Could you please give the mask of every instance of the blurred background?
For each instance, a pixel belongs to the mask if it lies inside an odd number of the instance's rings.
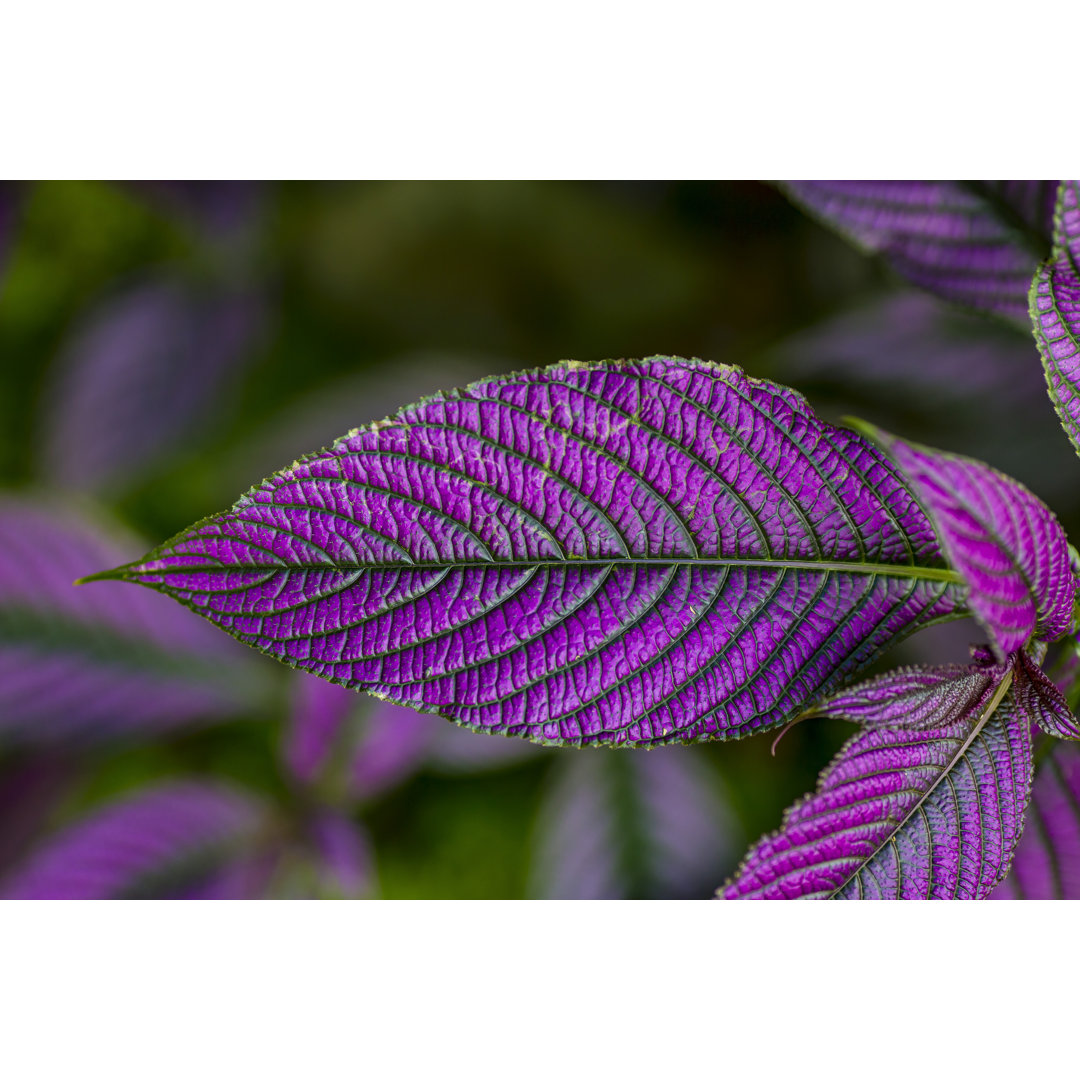
[[[708,897],[734,868],[746,845],[779,825],[782,810],[806,791],[851,729],[829,720],[796,725],[770,754],[770,739],[635,752],[557,750],[478,734],[299,675],[235,642],[160,595],[113,582],[72,589],[72,579],[136,557],[198,518],[224,509],[267,474],[418,397],[487,375],[558,362],[673,353],[733,364],[799,388],[827,420],[853,413],[928,444],[980,457],[1023,481],[1080,532],[1075,460],[1049,404],[1031,335],[944,307],[807,218],[765,183],[0,183],[0,894],[11,896],[546,897]],[[966,621],[932,629],[896,646],[881,663],[962,661],[977,631]]]

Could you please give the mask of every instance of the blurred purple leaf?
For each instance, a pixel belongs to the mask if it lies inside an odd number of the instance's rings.
[[[354,796],[363,799],[370,799],[397,785],[417,771],[426,758],[438,719],[389,702],[377,701],[366,712],[366,722],[354,748],[350,789]]]
[[[16,181],[0,181],[0,289],[2,289],[2,281],[8,255],[14,244],[18,218],[25,195],[24,183]]]
[[[963,576],[969,587],[967,605],[990,635],[1000,658],[1024,647],[1034,634],[1050,642],[1064,635],[1071,627],[1076,583],[1071,565],[1067,538],[1053,513],[1026,488],[981,462],[911,444],[879,430],[869,429],[897,463],[935,524],[949,561]]]
[[[57,363],[44,436],[44,472],[51,481],[65,487],[87,490],[116,489],[139,479],[168,452],[201,427],[205,430],[250,355],[262,321],[261,301],[251,292],[202,292],[178,281],[154,280],[137,285],[93,310],[74,334]]]
[[[819,422],[800,395],[728,367],[658,356],[649,360],[563,365],[488,381],[422,401],[282,471],[241,498],[232,510],[195,524],[141,561],[98,576],[136,582],[174,596],[246,643],[304,670],[453,720],[476,730],[525,736],[541,742],[651,744],[746,735],[782,723],[870,659],[887,641],[924,624],[960,613],[959,576],[945,567],[928,519],[885,456],[861,435]]]
[[[1054,244],[1052,255],[1040,268],[1031,285],[1030,300],[1030,316],[1043,364],[1051,399],[1063,426],[1076,451],[1080,454],[1080,181],[1071,180],[1061,182],[1055,219]]]
[[[151,593],[112,586],[92,589],[74,587],[73,580],[102,563],[138,549],[138,540],[113,537],[90,517],[27,498],[0,497],[0,740],[66,746],[70,741],[153,735],[178,726],[214,721],[244,713],[264,702],[266,670],[251,661],[251,654],[225,641],[196,618]]]
[[[255,801],[237,791],[213,784],[191,782],[163,784],[112,803],[48,841],[2,888],[7,899],[75,899],[176,898],[199,895],[200,885],[208,881],[231,859],[251,847],[260,827],[262,811]]]
[[[317,895],[350,898],[360,898],[372,895],[377,889],[374,858],[369,838],[360,826],[348,817],[329,811],[322,811],[315,816],[309,826],[314,849],[319,859],[320,871]]]
[[[945,446],[994,463],[1047,500],[1068,504],[1076,492],[1073,450],[1063,443],[1053,422],[1042,371],[1034,364],[1030,336],[976,315],[954,309],[926,294],[904,289],[842,314],[787,339],[769,355],[770,371],[825,403],[825,420],[855,413],[917,440]],[[999,432],[1007,425],[1011,437],[1003,441]]]
[[[301,675],[293,681],[293,699],[283,754],[286,763],[293,777],[303,784],[312,785],[332,755],[347,717],[356,706],[358,698],[356,692],[321,680]]]
[[[1029,899],[1033,900],[1080,899],[1080,747],[1070,744],[1055,744],[1053,751],[1039,764],[1032,790],[1025,828],[1013,859],[1011,873],[992,895],[991,899]]]
[[[976,664],[965,670],[950,668],[896,671],[842,692],[819,708],[822,713],[864,724],[864,729],[847,742],[821,775],[817,791],[786,810],[780,830],[761,839],[747,855],[734,878],[719,891],[722,898],[983,899],[1005,876],[1023,825],[1032,772],[1031,732],[1007,695],[1012,675],[1008,668]]]
[[[1033,273],[1050,248],[1052,200],[1057,181],[789,181],[779,185],[799,205],[867,253],[882,255],[903,278],[945,299],[1026,324],[1028,287]]]
[[[198,223],[212,239],[234,234],[250,226],[257,215],[261,201],[263,183],[252,181],[189,181],[161,180],[127,182],[128,187],[167,210],[180,214]]]
[[[74,761],[57,755],[26,754],[12,756],[0,763],[0,879],[6,874],[11,866],[17,863],[31,847],[77,775]]]
[[[603,752],[559,756],[554,765],[555,779],[541,805],[535,834],[530,890],[533,896],[551,899],[678,898],[707,897],[718,874],[734,852],[732,816],[722,796],[719,782],[689,748],[670,747],[647,753],[629,754]]]

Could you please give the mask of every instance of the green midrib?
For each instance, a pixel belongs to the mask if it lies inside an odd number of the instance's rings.
[[[74,584],[84,584],[97,581],[192,573],[234,572],[238,571],[291,572],[336,570],[346,572],[366,570],[403,570],[480,569],[597,566],[655,567],[688,566],[744,567],[810,570],[826,573],[850,573],[919,579],[957,584],[963,584],[961,574],[947,568],[851,561],[744,559],[707,557],[673,557],[635,558],[617,557],[513,560],[471,560],[370,563],[332,561],[313,563],[233,563],[226,565],[172,565],[151,570],[142,564],[131,564],[78,579]]]

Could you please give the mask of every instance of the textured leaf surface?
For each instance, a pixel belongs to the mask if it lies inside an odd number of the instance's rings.
[[[153,897],[182,897],[198,891],[228,859],[248,845],[259,827],[260,809],[254,801],[231,789],[203,783],[174,783],[145,791],[111,805],[57,836],[6,883],[3,892],[8,899],[99,899]]]
[[[1027,292],[1033,272],[1050,249],[1050,223],[1056,181],[792,181],[781,185],[795,201],[867,252],[881,254],[906,280],[951,301],[1027,324]]]
[[[1014,656],[1014,677],[1013,696],[1020,714],[1028,723],[1036,725],[1048,734],[1063,739],[1080,740],[1080,728],[1065,697],[1058,688],[1043,672],[1034,659],[1022,651]]]
[[[1026,488],[981,462],[908,443],[879,431],[876,435],[896,461],[936,524],[950,563],[958,569],[969,585],[967,604],[998,646],[1000,658],[1023,647],[1034,635],[1052,642],[1071,627],[1076,582],[1071,568],[1067,538],[1052,511]]]
[[[976,665],[965,671],[945,667],[936,671],[901,670],[845,691],[824,707],[829,714],[858,721],[868,726],[848,741],[822,774],[817,791],[787,810],[780,831],[764,838],[749,853],[735,878],[722,891],[723,898],[985,899],[1006,873],[1020,834],[1031,782],[1032,752],[1030,726],[1018,718],[1007,692],[1010,676]]]
[[[204,420],[249,355],[260,319],[258,300],[249,293],[204,294],[176,281],[155,281],[139,284],[96,310],[76,332],[60,361],[55,385],[48,397],[50,409],[45,437],[46,475],[51,482],[81,490],[114,489],[137,478]]]
[[[1059,743],[1039,765],[1034,782],[1023,835],[1017,848],[1009,876],[994,892],[992,899],[1080,899],[1080,747]]]
[[[0,498],[0,740],[69,745],[71,740],[150,735],[178,726],[244,714],[261,701],[265,687],[261,666],[250,663],[250,655],[158,596],[109,584],[98,590],[73,588],[76,576],[132,550],[130,538],[115,539],[91,519],[32,499]]]
[[[1042,265],[1031,285],[1030,300],[1030,316],[1043,363],[1051,399],[1074,448],[1080,453],[1080,181],[1071,180],[1061,182],[1055,219],[1054,248],[1049,260]]]
[[[556,763],[554,780],[539,810],[529,888],[532,896],[554,899],[705,898],[735,851],[735,829],[717,780],[689,748],[672,748],[641,754],[575,754]]]
[[[962,592],[957,575],[944,568],[931,525],[883,454],[861,436],[817,421],[799,394],[717,365],[659,357],[644,361],[565,365],[481,382],[408,408],[271,477],[224,514],[203,520],[139,562],[105,575],[149,585],[176,597],[245,642],[315,674],[444,716],[474,729],[566,743],[651,743],[740,736],[785,721],[907,629],[958,613]]]

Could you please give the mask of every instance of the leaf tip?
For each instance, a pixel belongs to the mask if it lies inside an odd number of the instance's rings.
[[[113,569],[96,572],[79,578],[73,581],[73,586],[79,586],[100,581],[111,580],[123,580],[126,567],[122,566]]]

